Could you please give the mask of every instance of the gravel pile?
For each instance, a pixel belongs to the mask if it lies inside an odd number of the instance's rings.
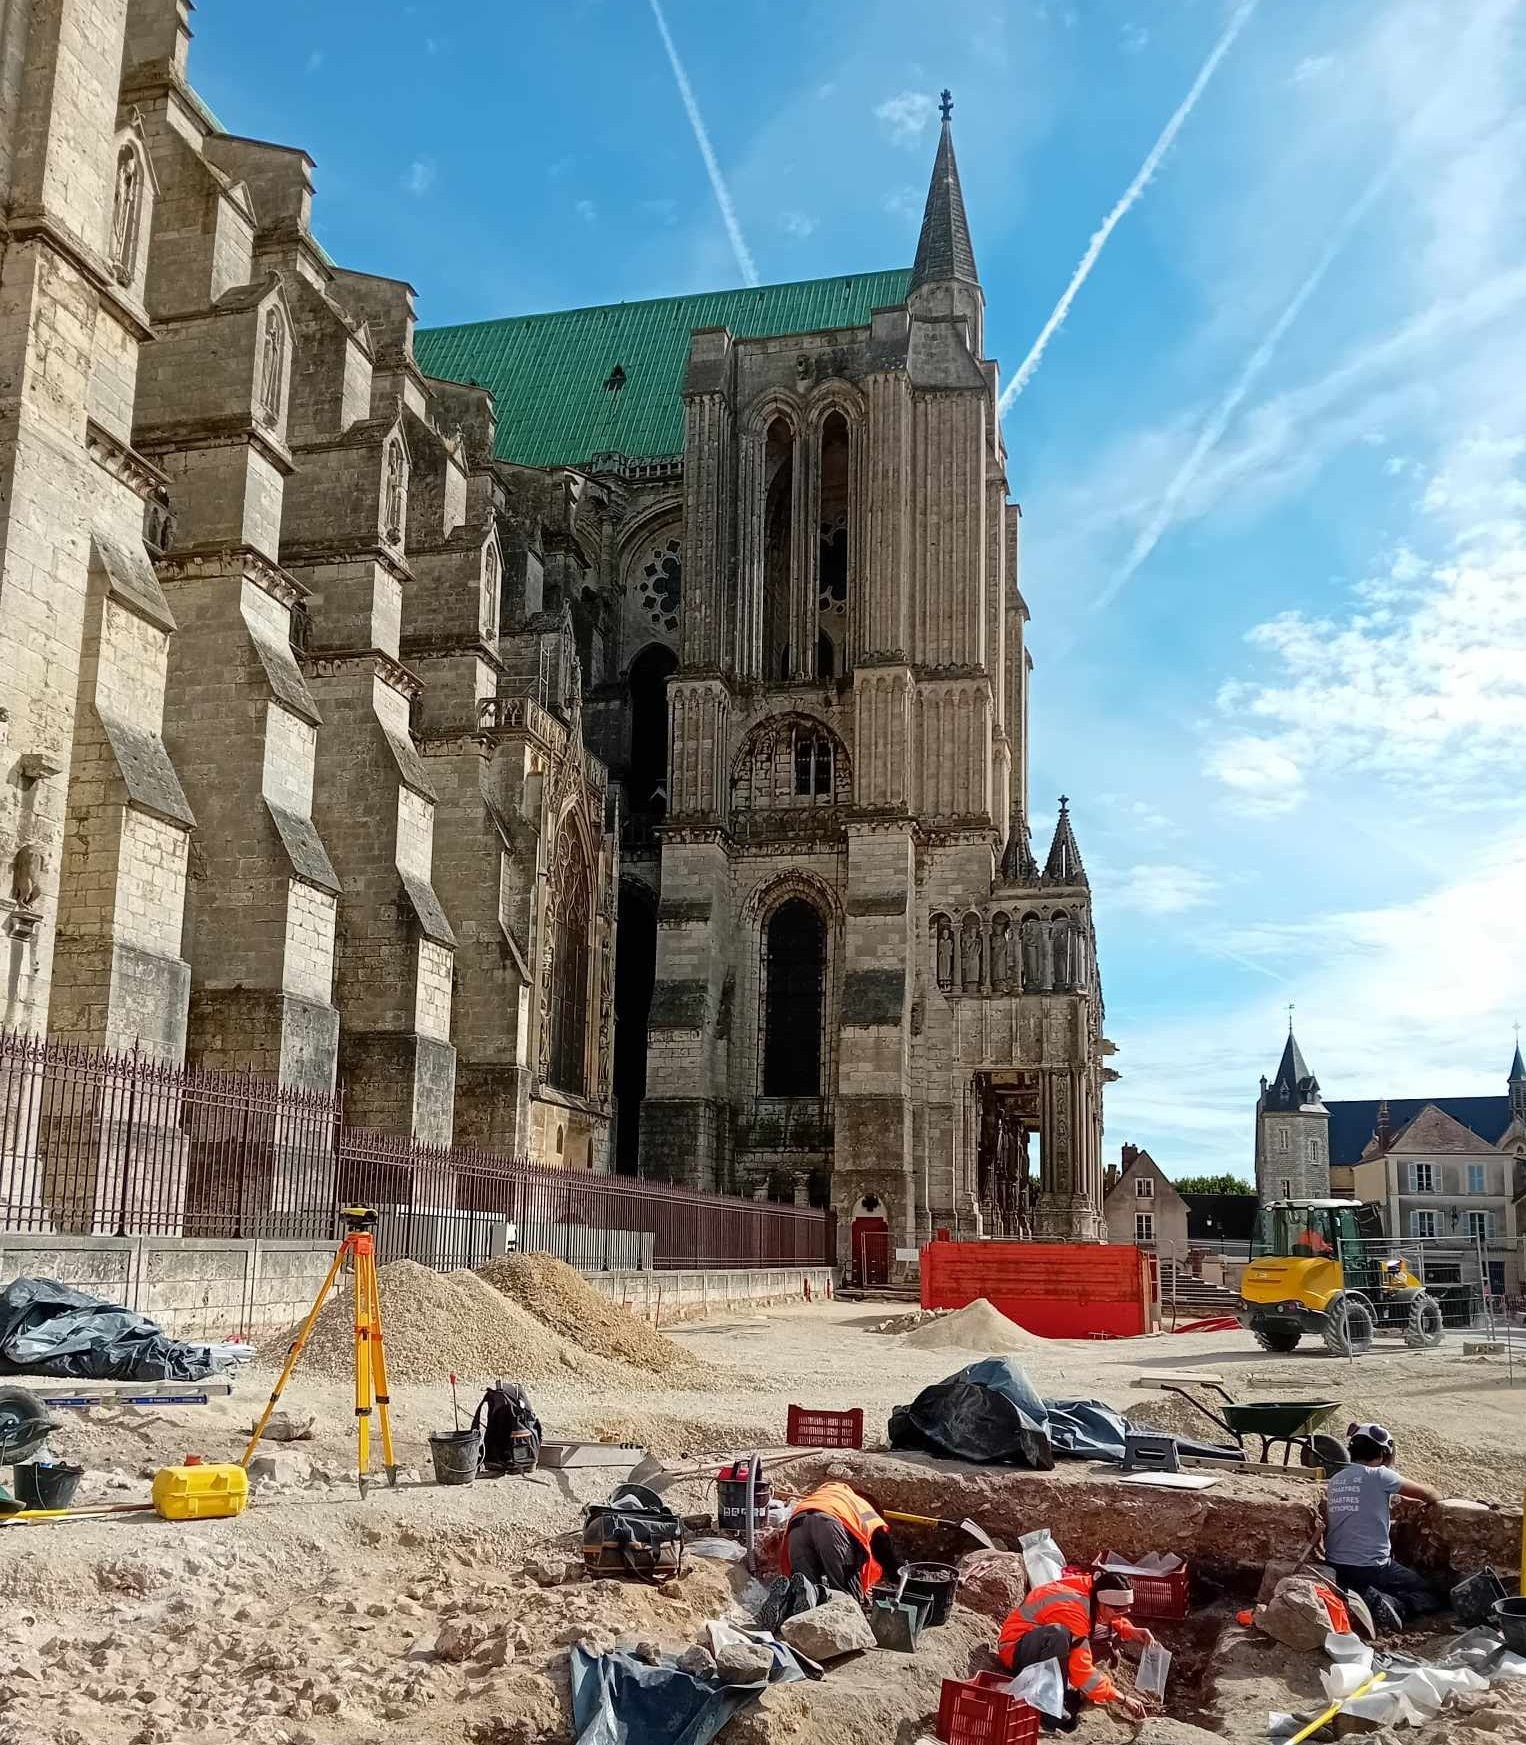
[[[579,1349],[644,1370],[680,1386],[693,1387],[706,1377],[706,1369],[698,1359],[590,1286],[574,1268],[557,1258],[540,1253],[518,1253],[493,1260],[476,1275],[545,1326],[575,1342]]]
[[[958,1311],[938,1317],[905,1336],[902,1342],[907,1347],[934,1350],[967,1350],[988,1354],[1005,1354],[1048,1345],[1046,1339],[1023,1328],[998,1311],[988,1300],[982,1298]]]
[[[480,1378],[502,1377],[529,1382],[581,1376],[610,1383],[628,1378],[625,1373],[563,1339],[471,1271],[437,1273],[408,1259],[381,1266],[378,1277],[389,1382],[441,1381],[450,1374]],[[321,1311],[301,1366],[332,1378],[352,1375],[354,1367],[353,1298],[347,1277]],[[261,1350],[266,1361],[280,1362],[292,1335],[291,1330]]]

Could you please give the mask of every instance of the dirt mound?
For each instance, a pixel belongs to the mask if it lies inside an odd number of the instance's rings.
[[[529,1382],[580,1376],[600,1382],[630,1381],[630,1374],[563,1339],[471,1271],[436,1273],[408,1259],[381,1266],[378,1275],[389,1382],[441,1381],[450,1374],[482,1378],[501,1376]],[[354,1367],[353,1304],[346,1281],[321,1311],[302,1361],[303,1367],[333,1378],[351,1375]],[[293,1332],[289,1332],[263,1346],[261,1354],[268,1362],[280,1363]]]
[[[905,1336],[902,1343],[908,1347],[933,1350],[951,1349],[966,1350],[987,1354],[1006,1354],[1049,1344],[1042,1336],[1029,1332],[996,1310],[988,1300],[982,1298],[962,1309],[939,1317]]]
[[[635,1315],[612,1302],[588,1284],[574,1268],[559,1259],[541,1253],[518,1253],[493,1260],[476,1275],[541,1323],[576,1343],[579,1349],[644,1370],[680,1386],[692,1387],[708,1379],[708,1371],[696,1358]]]
[[[879,1334],[894,1335],[915,1331],[934,1321],[944,1318],[948,1311],[918,1308],[871,1324],[864,1330]]]

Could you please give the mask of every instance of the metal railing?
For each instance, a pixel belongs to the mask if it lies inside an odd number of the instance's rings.
[[[344,1124],[342,1097],[288,1090],[247,1073],[206,1071],[159,1062],[139,1054],[106,1052],[0,1031],[0,1233],[334,1240],[339,1205],[360,1201],[378,1208],[380,1253],[443,1269],[476,1265],[513,1245],[552,1253],[585,1270],[831,1263],[836,1243],[830,1212],[736,1198],[652,1181],[566,1170],[465,1146],[441,1147]]]

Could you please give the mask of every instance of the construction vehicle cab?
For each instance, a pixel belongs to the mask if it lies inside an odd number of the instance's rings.
[[[1415,1347],[1438,1345],[1442,1337],[1441,1309],[1400,1255],[1387,1253],[1377,1210],[1358,1201],[1332,1200],[1275,1201],[1260,1208],[1252,1235],[1251,1258],[1241,1281],[1241,1320],[1264,1350],[1291,1353],[1305,1333],[1321,1337],[1332,1352],[1349,1357],[1369,1349],[1379,1330],[1402,1333],[1406,1343]]]

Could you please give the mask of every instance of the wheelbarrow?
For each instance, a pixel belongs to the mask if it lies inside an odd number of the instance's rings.
[[[1270,1463],[1272,1448],[1282,1448],[1282,1465],[1291,1466],[1294,1447],[1298,1448],[1301,1465],[1328,1469],[1349,1464],[1346,1449],[1337,1438],[1316,1433],[1332,1412],[1339,1409],[1340,1401],[1269,1401],[1238,1403],[1220,1383],[1198,1383],[1204,1391],[1217,1395],[1224,1402],[1218,1410],[1202,1401],[1186,1386],[1160,1382],[1160,1391],[1174,1393],[1231,1438],[1243,1453],[1250,1438],[1260,1442],[1260,1463]]]

